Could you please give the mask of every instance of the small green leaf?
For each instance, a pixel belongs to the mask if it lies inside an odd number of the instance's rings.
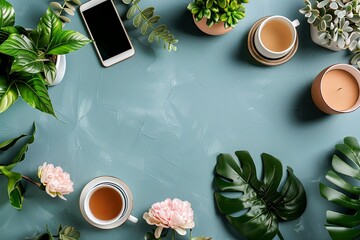
[[[141,25],[143,19],[142,18],[141,13],[138,14],[134,17],[133,22],[134,27],[139,28]]]
[[[134,0],[122,0],[123,3],[128,5],[129,4]]]
[[[61,4],[57,2],[50,2],[50,6],[54,9],[58,10],[62,10],[63,8]]]
[[[59,16],[59,19],[63,22],[70,23],[71,21],[71,19],[65,16]]]
[[[73,227],[69,226],[65,226],[59,231],[59,235],[61,240],[76,240],[80,239],[80,232],[78,231]]]
[[[79,0],[71,0],[74,4],[79,5],[81,4],[81,1]]]
[[[65,5],[70,9],[73,11],[75,11],[76,10],[75,6],[68,1],[65,1]]]
[[[153,31],[149,34],[148,39],[149,43],[153,43],[151,42],[155,41],[156,37],[156,33]]]
[[[8,184],[7,189],[8,193],[9,201],[12,206],[17,209],[22,209],[23,195],[24,190],[21,183],[22,176],[20,173],[8,171],[6,168],[1,168],[0,171],[3,175],[7,177],[8,181]]]
[[[129,19],[132,18],[135,14],[137,9],[136,6],[137,5],[132,5],[127,12],[126,16],[128,20]]]
[[[74,16],[74,11],[66,7],[65,6],[64,10],[66,13],[72,16]]]
[[[160,18],[160,16],[156,15],[148,19],[148,22],[153,24],[158,22],[158,21]]]
[[[143,36],[144,35],[147,33],[148,27],[149,26],[147,22],[144,22],[141,28],[141,32]]]
[[[154,10],[154,7],[149,7],[147,8],[142,11],[142,15],[147,19],[151,18],[153,16],[155,8]]]

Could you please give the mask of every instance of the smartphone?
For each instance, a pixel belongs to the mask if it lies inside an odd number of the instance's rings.
[[[126,59],[134,55],[135,51],[120,17],[116,8],[112,0],[91,0],[84,3],[79,7],[79,10],[92,40],[94,41],[94,45],[97,53],[103,66],[107,67]]]

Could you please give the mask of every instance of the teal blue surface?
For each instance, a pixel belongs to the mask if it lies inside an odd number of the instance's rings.
[[[58,85],[49,89],[54,108],[59,119],[32,109],[21,100],[0,116],[1,141],[30,131],[34,121],[39,128],[25,160],[14,169],[36,179],[37,167],[45,161],[59,166],[71,174],[75,189],[66,201],[51,198],[45,193],[28,184],[22,211],[14,210],[8,203],[5,177],[0,178],[0,240],[20,240],[44,230],[46,223],[53,230],[60,224],[75,226],[81,233],[84,240],[112,239],[139,240],[151,229],[141,217],[153,203],[169,198],[179,198],[191,202],[195,215],[194,236],[203,235],[211,236],[216,240],[242,239],[216,210],[213,194],[213,175],[218,153],[233,153],[237,150],[249,150],[260,170],[260,154],[266,152],[280,159],[285,167],[290,165],[305,187],[308,199],[307,209],[301,217],[293,221],[280,224],[280,230],[285,238],[293,240],[308,239],[322,240],[330,238],[324,227],[326,210],[335,208],[320,196],[318,187],[330,166],[330,160],[335,144],[340,143],[345,136],[354,136],[360,139],[360,110],[342,115],[324,115],[311,103],[310,86],[316,75],[324,68],[335,63],[347,63],[349,58],[346,52],[331,52],[312,43],[309,33],[309,26],[298,10],[303,7],[303,0],[251,0],[246,6],[246,16],[232,32],[222,36],[207,36],[198,30],[186,8],[189,0],[143,0],[140,5],[144,7],[154,5],[166,24],[179,40],[177,52],[166,52],[156,44],[149,45],[144,37],[126,20],[125,24],[136,51],[132,58],[108,68],[103,68],[98,60],[93,46],[89,44],[75,53],[67,54],[67,67],[64,80]],[[81,190],[91,179],[102,175],[117,176],[128,184],[134,194],[134,206],[133,215],[139,218],[138,224],[127,223],[113,230],[100,230],[91,226],[82,218],[78,203]],[[279,14],[292,19],[298,18],[302,24],[298,27],[299,47],[294,57],[283,65],[269,67],[256,63],[247,50],[247,35],[251,25],[263,16]],[[17,24],[34,27],[50,2],[43,0],[11,0],[17,15]],[[87,34],[78,12],[65,27]],[[120,12],[124,12],[124,5],[118,0],[114,0]]]

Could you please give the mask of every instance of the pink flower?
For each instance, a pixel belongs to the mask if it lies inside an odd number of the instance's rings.
[[[191,229],[195,226],[194,219],[194,213],[191,207],[191,204],[187,201],[182,201],[176,198],[172,200],[168,198],[164,201],[153,204],[149,211],[144,213],[143,217],[148,224],[157,226],[155,233],[155,238],[159,238],[163,229],[168,228],[174,229],[175,231],[181,235],[186,235],[186,229]]]
[[[62,195],[66,195],[69,194],[74,191],[73,187],[73,183],[70,178],[70,176],[68,173],[64,172],[62,168],[58,166],[54,168],[53,164],[47,164],[46,161],[43,165],[38,168],[38,177],[40,178],[41,182],[45,187],[46,192],[51,196],[54,197],[58,196],[63,199],[66,200],[66,198]]]

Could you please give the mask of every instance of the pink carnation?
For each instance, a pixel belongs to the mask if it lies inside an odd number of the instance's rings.
[[[182,201],[176,198],[172,200],[168,198],[164,201],[153,204],[149,211],[144,213],[143,217],[148,224],[157,226],[155,233],[155,237],[158,238],[161,236],[161,233],[164,228],[170,228],[174,230],[181,235],[186,235],[186,229],[191,229],[195,226],[194,219],[194,213],[191,207],[191,204],[187,201]]]
[[[43,165],[38,168],[38,177],[40,178],[41,182],[45,187],[46,192],[51,196],[54,197],[58,196],[63,199],[66,200],[66,198],[62,195],[66,195],[69,194],[74,191],[73,187],[73,183],[70,178],[70,176],[68,173],[64,172],[62,168],[58,166],[54,168],[53,164],[47,164],[46,161]]]

